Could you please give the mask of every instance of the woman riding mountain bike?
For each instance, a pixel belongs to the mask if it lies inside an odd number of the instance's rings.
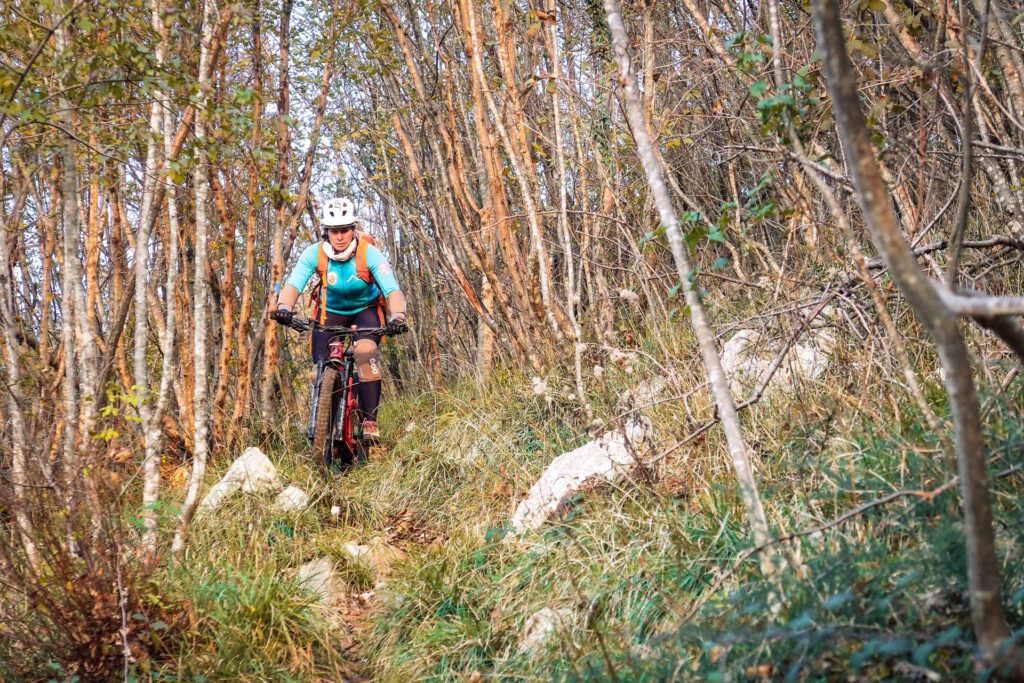
[[[357,230],[358,222],[353,203],[346,198],[331,198],[324,205],[321,219],[322,241],[311,244],[304,249],[280,293],[276,309],[270,316],[281,325],[290,326],[295,314],[293,309],[300,293],[315,273],[320,279],[313,293],[312,318],[323,326],[371,328],[352,335],[358,384],[359,403],[363,417],[362,428],[363,440],[371,444],[380,442],[377,414],[381,398],[382,369],[378,350],[383,336],[381,328],[387,333],[396,334],[406,331],[406,302],[390,264],[368,235]],[[330,333],[314,330],[311,340],[312,359],[317,368],[317,388],[329,353]],[[314,425],[312,413],[308,436],[312,438]]]

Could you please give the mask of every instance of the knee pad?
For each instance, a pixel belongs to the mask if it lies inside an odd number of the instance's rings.
[[[354,352],[354,358],[357,371],[360,381],[365,382],[380,381],[383,376],[382,368],[377,344],[370,340],[364,340],[356,341]]]

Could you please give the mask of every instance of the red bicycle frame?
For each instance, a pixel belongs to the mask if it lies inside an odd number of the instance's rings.
[[[337,462],[359,462],[366,460],[367,446],[363,441],[362,421],[357,419],[360,409],[356,388],[359,383],[355,365],[352,336],[358,332],[383,335],[391,333],[400,334],[403,329],[394,332],[389,328],[364,328],[324,326],[308,319],[293,319],[286,325],[300,332],[316,330],[335,335],[328,343],[328,354],[318,367],[318,376],[314,389],[310,422],[310,434],[315,446],[314,458],[322,458],[329,469]],[[317,446],[318,411],[325,409],[330,410],[331,417],[326,426],[325,442]],[[326,406],[322,404],[321,389],[328,366],[341,382],[331,381],[331,396]]]
[[[354,416],[359,409],[358,397],[356,390],[357,381],[354,364],[354,359],[350,344],[339,339],[330,341],[328,363],[335,366],[341,377],[342,394],[338,402],[339,409],[336,413],[334,433],[339,435],[348,453],[355,457],[362,451],[356,432]]]

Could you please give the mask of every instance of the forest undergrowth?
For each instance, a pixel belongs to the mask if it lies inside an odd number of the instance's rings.
[[[186,559],[156,578],[164,601],[183,612],[168,637],[167,653],[138,674],[160,680],[829,680],[948,680],[974,677],[975,648],[966,596],[964,547],[956,486],[945,486],[956,472],[919,412],[884,383],[862,383],[840,373],[747,408],[742,417],[758,452],[757,473],[775,535],[807,531],[896,491],[914,492],[853,516],[842,524],[779,546],[792,561],[776,583],[763,580],[754,557],[723,445],[716,430],[673,450],[695,422],[679,401],[657,402],[644,411],[658,427],[646,459],[670,451],[654,465],[639,469],[621,486],[588,489],[540,533],[512,539],[507,524],[516,503],[554,457],[587,441],[595,431],[570,399],[571,378],[547,377],[545,395],[539,395],[529,376],[506,368],[482,385],[467,381],[437,392],[391,397],[382,416],[388,443],[365,465],[326,480],[305,458],[301,420],[266,449],[285,477],[312,492],[314,505],[300,514],[273,513],[268,496],[238,496],[196,527]],[[999,549],[1008,619],[1019,640],[1024,630],[1024,509],[1017,494],[1024,450],[1024,383],[1015,378],[1005,393],[983,392]],[[629,363],[609,368],[590,400],[613,416],[625,390],[671,370],[684,372],[657,343]],[[295,579],[299,565],[323,557],[335,566],[343,586],[330,606],[321,606]],[[401,555],[385,577],[343,551],[344,543],[378,541],[398,546]],[[525,622],[544,607],[563,614],[551,639],[529,651],[519,647]],[[948,421],[937,375],[923,383],[930,403]],[[222,456],[214,474],[221,474],[231,460]],[[1006,370],[996,361],[993,378]]]

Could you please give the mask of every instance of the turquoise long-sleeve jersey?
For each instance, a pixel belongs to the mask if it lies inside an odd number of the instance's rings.
[[[367,265],[375,282],[367,283],[358,277],[355,254],[346,262],[340,262],[328,259],[326,308],[329,312],[341,315],[352,315],[375,303],[380,293],[386,297],[400,288],[394,275],[393,268],[378,248],[368,244],[367,253]],[[304,249],[286,282],[301,292],[316,271],[319,251],[323,243],[319,242],[310,245]]]

